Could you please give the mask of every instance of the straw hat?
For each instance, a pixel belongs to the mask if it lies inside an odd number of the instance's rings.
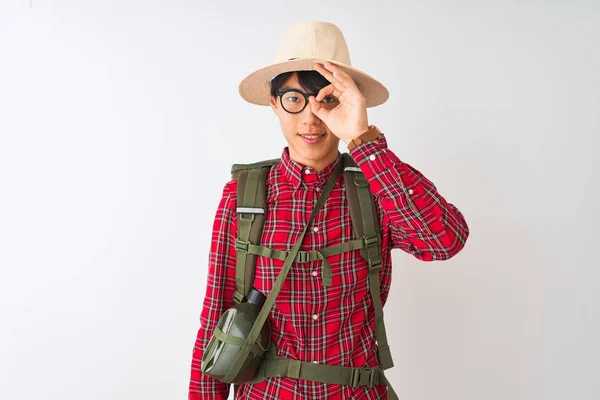
[[[242,80],[239,86],[239,94],[247,101],[254,104],[268,106],[269,104],[271,80],[281,73],[293,71],[308,70],[314,70],[314,63],[328,61],[340,67],[352,77],[366,100],[367,107],[373,107],[384,103],[389,98],[389,92],[381,83],[365,73],[351,66],[348,48],[341,30],[335,24],[324,22],[310,21],[293,24],[284,33],[275,56],[275,63],[255,71]]]

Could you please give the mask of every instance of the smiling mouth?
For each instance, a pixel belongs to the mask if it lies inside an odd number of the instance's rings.
[[[324,134],[299,134],[299,136],[300,136],[307,139],[317,139],[324,136]]]

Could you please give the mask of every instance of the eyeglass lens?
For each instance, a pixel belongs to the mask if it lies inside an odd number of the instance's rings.
[[[296,113],[302,111],[306,105],[308,101],[301,92],[293,91],[288,91],[281,96],[281,102],[285,110],[291,113]],[[333,96],[327,96],[321,101],[321,105],[328,109],[332,109],[336,107],[339,103]]]

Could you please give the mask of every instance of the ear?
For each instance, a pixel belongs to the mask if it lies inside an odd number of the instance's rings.
[[[277,97],[275,96],[270,96],[270,100],[269,102],[272,109],[275,112],[278,106],[277,101]]]

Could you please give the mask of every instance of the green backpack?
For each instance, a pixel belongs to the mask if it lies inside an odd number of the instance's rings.
[[[349,385],[353,387],[383,385],[388,387],[388,396],[390,400],[398,400],[397,396],[384,375],[384,370],[394,366],[387,340],[381,303],[379,274],[382,264],[381,236],[374,198],[369,188],[369,184],[362,172],[348,153],[343,153],[342,157],[344,182],[355,239],[349,242],[317,250],[305,251],[298,251],[294,261],[302,263],[323,260],[323,272],[322,277],[324,286],[331,285],[331,269],[327,260],[328,256],[358,249],[362,257],[367,261],[369,269],[369,287],[375,310],[375,329],[379,366],[372,368],[356,368],[319,364],[280,357],[276,355],[275,345],[271,345],[256,374],[250,383],[256,383],[274,376],[289,377],[327,383]],[[290,252],[261,246],[260,243],[266,216],[267,189],[266,182],[270,168],[280,163],[280,158],[249,164],[234,164],[231,169],[232,179],[237,180],[236,288],[234,295],[234,303],[244,302],[253,286],[257,255],[284,260]],[[234,385],[235,393],[240,385]]]

